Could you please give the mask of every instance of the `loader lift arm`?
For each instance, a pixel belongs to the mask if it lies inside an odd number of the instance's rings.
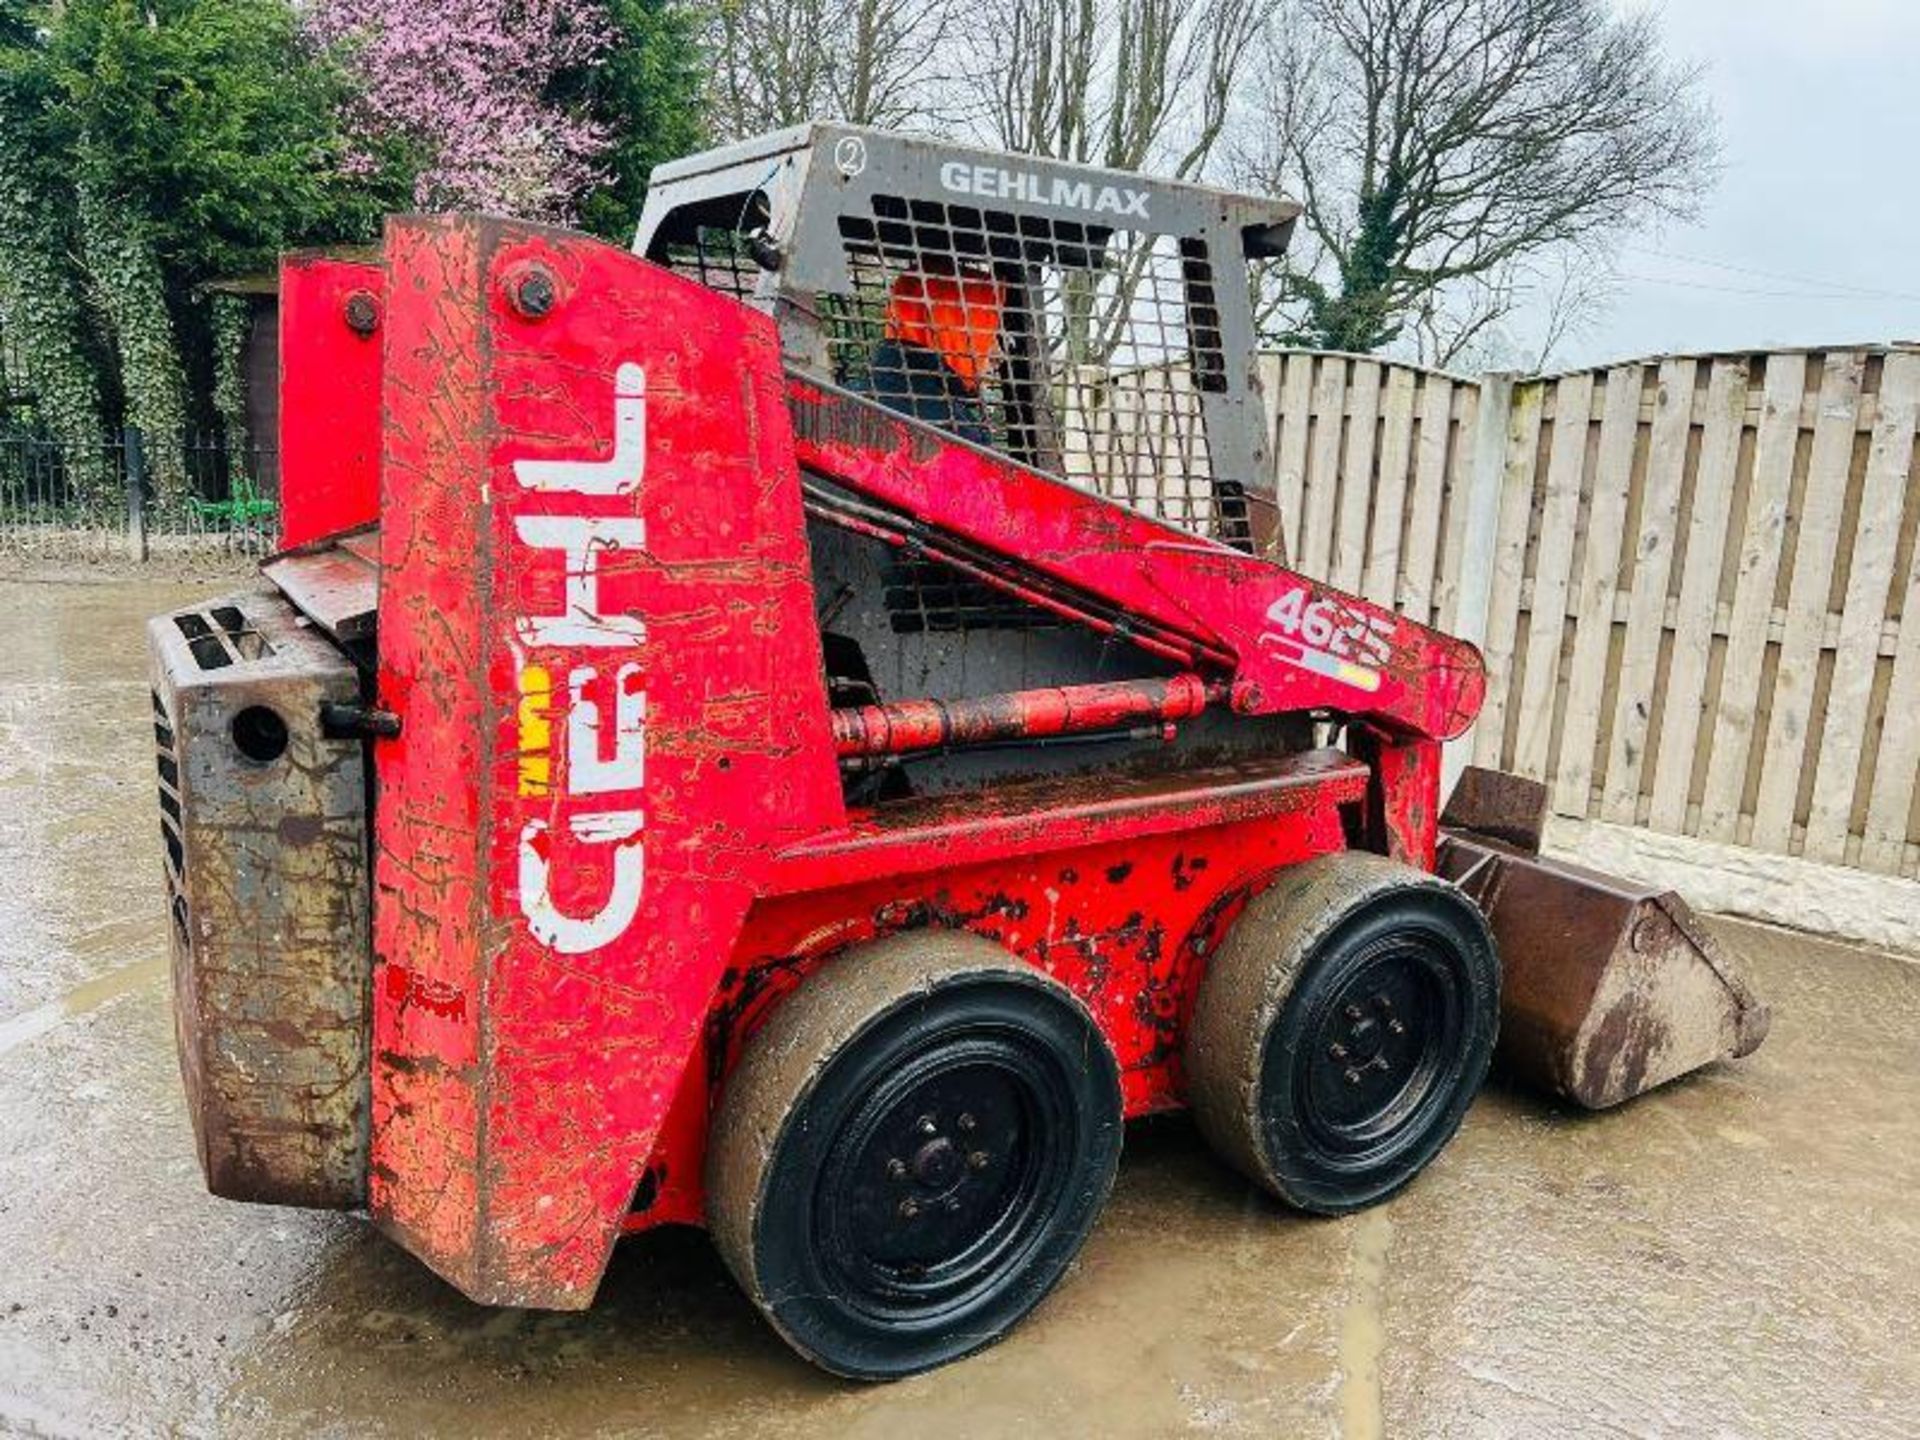
[[[890,543],[920,547],[1012,595],[1070,611],[1079,622],[1121,635],[1152,653],[1231,681],[1234,711],[1248,715],[1319,712],[1360,720],[1406,740],[1444,741],[1464,733],[1477,714],[1485,689],[1484,666],[1474,646],[1230,546],[1182,531],[892,412],[867,399],[789,371],[788,396],[809,512],[836,523],[882,531]],[[836,497],[818,482],[823,478],[859,496],[863,506]]]
[[[1228,545],[1184,532],[789,369],[787,387],[808,514],[939,561],[1006,593],[1187,668],[1208,698],[1242,716],[1307,714],[1349,722],[1349,747],[1369,765],[1370,778],[1356,843],[1427,870],[1438,854],[1441,744],[1469,728],[1484,698],[1485,668],[1475,647]]]

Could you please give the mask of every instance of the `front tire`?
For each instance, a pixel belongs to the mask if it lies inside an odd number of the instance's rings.
[[[793,1348],[830,1372],[881,1381],[924,1371],[990,1345],[1032,1310],[1063,1276],[1109,1195],[1121,1146],[1122,1112],[1118,1065],[1091,1017],[1066,988],[976,935],[922,931],[877,942],[836,958],[800,986],[750,1042],[722,1097],[710,1137],[707,1180],[709,1223],[720,1253],[745,1290]]]
[[[1278,1198],[1310,1213],[1343,1214],[1375,1204],[1410,1182],[1452,1138],[1485,1077],[1496,1039],[1500,975],[1495,947],[1482,912],[1457,888],[1431,875],[1371,854],[1347,851],[1298,865],[1247,906],[1202,981],[1185,1049],[1191,1099],[1199,1128],[1219,1153]]]

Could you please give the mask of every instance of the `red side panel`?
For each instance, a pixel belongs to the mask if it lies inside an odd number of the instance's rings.
[[[878,936],[927,925],[981,933],[1064,982],[1088,1005],[1121,1064],[1126,1114],[1134,1117],[1183,1102],[1182,1037],[1204,964],[1248,900],[1283,867],[1345,846],[1340,807],[1362,796],[1368,779],[1360,765],[1325,754],[1303,758],[1293,784],[1254,797],[1222,776],[1172,806],[1167,795],[1132,814],[1107,813],[1096,804],[1113,777],[1084,778],[1062,787],[1046,811],[1021,817],[1023,831],[1038,832],[1030,846],[986,818],[985,833],[960,806],[927,805],[928,826],[896,838],[877,823],[857,821],[849,838],[791,853],[780,879],[823,879],[815,863],[836,848],[846,857],[841,885],[768,897],[755,906],[708,1028],[712,1053],[703,1077],[682,1089],[629,1226],[703,1221],[703,1159],[709,1107],[727,1070],[759,1023],[829,954]],[[1076,784],[1088,804],[1072,802]]]
[[[374,1078],[371,1207],[378,1222],[472,1297],[568,1309],[588,1303],[690,1057],[749,904],[779,848],[844,821],[827,716],[792,441],[772,324],[725,298],[586,238],[499,222],[455,218],[393,221],[388,230],[379,686],[403,731],[377,745]]]
[[[282,261],[279,289],[280,377],[280,469],[281,547],[286,548],[373,522],[377,518],[380,439],[381,330],[384,306],[384,275],[380,265],[296,254]]]

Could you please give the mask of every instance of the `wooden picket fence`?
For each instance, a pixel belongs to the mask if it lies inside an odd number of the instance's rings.
[[[1548,781],[1557,815],[1629,825],[1901,877],[1920,875],[1920,461],[1920,349],[1860,348],[1653,358],[1552,377],[1461,377],[1355,356],[1298,352],[1264,358],[1264,378],[1286,547],[1296,568],[1477,641],[1486,652],[1491,685],[1470,758]]]

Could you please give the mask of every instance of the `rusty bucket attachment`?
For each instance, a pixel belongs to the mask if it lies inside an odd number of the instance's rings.
[[[1714,1061],[1748,1055],[1768,1033],[1769,1011],[1753,992],[1737,959],[1704,928],[1677,894],[1542,857],[1537,852],[1548,806],[1545,786],[1516,776],[1471,767],[1463,775],[1445,811],[1439,870],[1476,900],[1487,916],[1501,953],[1503,994],[1498,1060],[1509,1072],[1589,1109],[1606,1109]]]

